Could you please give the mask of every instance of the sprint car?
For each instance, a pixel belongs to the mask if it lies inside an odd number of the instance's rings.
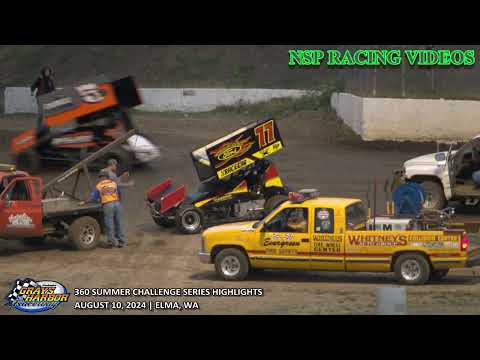
[[[160,226],[165,227],[176,226],[179,231],[186,234],[195,234],[210,226],[238,221],[259,219],[288,199],[288,189],[284,186],[274,163],[266,158],[284,149],[284,144],[274,118],[269,120],[253,123],[207,145],[191,152],[191,158],[201,183],[196,192],[187,194],[186,186],[181,186],[172,191],[173,180],[169,179],[150,189],[146,195],[146,201],[149,207],[154,221]]]
[[[139,95],[133,77],[127,77],[116,81],[109,81],[104,78],[100,78],[89,84],[64,88],[39,97],[39,104],[42,109],[36,128],[28,130],[12,139],[10,147],[13,158],[17,168],[33,174],[38,173],[41,167],[49,163],[62,163],[71,165],[83,159],[107,145],[135,127],[128,113],[128,109],[140,105],[142,101]],[[128,139],[126,144],[107,154],[94,165],[98,167],[104,166],[107,159],[114,158],[119,162],[119,167],[124,170],[128,170],[131,166],[136,164],[147,163],[159,157],[160,153],[158,148],[144,135],[137,134]]]

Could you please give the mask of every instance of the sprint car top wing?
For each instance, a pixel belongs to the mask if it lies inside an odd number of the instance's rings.
[[[44,118],[43,125],[50,127],[62,125],[77,118],[89,115],[116,106],[127,108],[131,108],[141,104],[142,101],[139,95],[133,77],[127,77],[122,79],[110,82],[105,78],[100,78],[93,82],[85,83],[82,85],[64,88],[48,94],[39,97],[39,102],[43,109]]]
[[[215,177],[220,180],[234,174],[240,170],[253,164],[259,160],[278,152],[284,148],[284,144],[274,118],[265,121],[253,123],[242,128],[226,136],[192,152],[191,155],[199,177],[201,181]]]
[[[117,107],[126,108],[132,108],[143,103],[139,94],[133,77],[127,77],[114,81],[109,81],[105,78],[97,79],[88,83],[87,81],[82,85],[66,87],[58,90],[52,93],[43,95],[39,97],[39,104],[43,110],[43,116],[42,125],[50,128],[63,126],[78,119],[98,113],[108,109]],[[37,129],[29,129],[11,140],[11,152],[15,154],[35,146]]]

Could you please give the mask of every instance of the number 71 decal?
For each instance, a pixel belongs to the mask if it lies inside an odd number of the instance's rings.
[[[254,132],[258,139],[260,148],[263,148],[276,141],[275,140],[274,122],[275,121],[271,120],[255,128]]]

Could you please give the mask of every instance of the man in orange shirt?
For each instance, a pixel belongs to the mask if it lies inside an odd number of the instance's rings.
[[[121,200],[121,196],[120,189],[115,181],[110,179],[108,171],[102,170],[99,174],[99,181],[92,194],[90,202],[101,202],[103,207],[104,219],[108,245],[114,247],[119,247],[121,248],[127,246],[127,243],[124,232],[123,215],[123,211],[120,200]]]

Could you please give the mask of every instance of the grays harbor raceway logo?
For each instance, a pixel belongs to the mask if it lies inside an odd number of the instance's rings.
[[[34,227],[32,218],[31,218],[25,213],[21,214],[17,214],[15,215],[13,214],[8,217],[9,223],[6,227],[13,228],[11,227],[18,228],[30,228]]]
[[[16,280],[15,284],[5,298],[6,302],[5,306],[9,306],[19,311],[30,313],[36,313],[54,310],[59,305],[68,301],[70,295],[64,285],[54,281],[36,281],[29,278]]]

